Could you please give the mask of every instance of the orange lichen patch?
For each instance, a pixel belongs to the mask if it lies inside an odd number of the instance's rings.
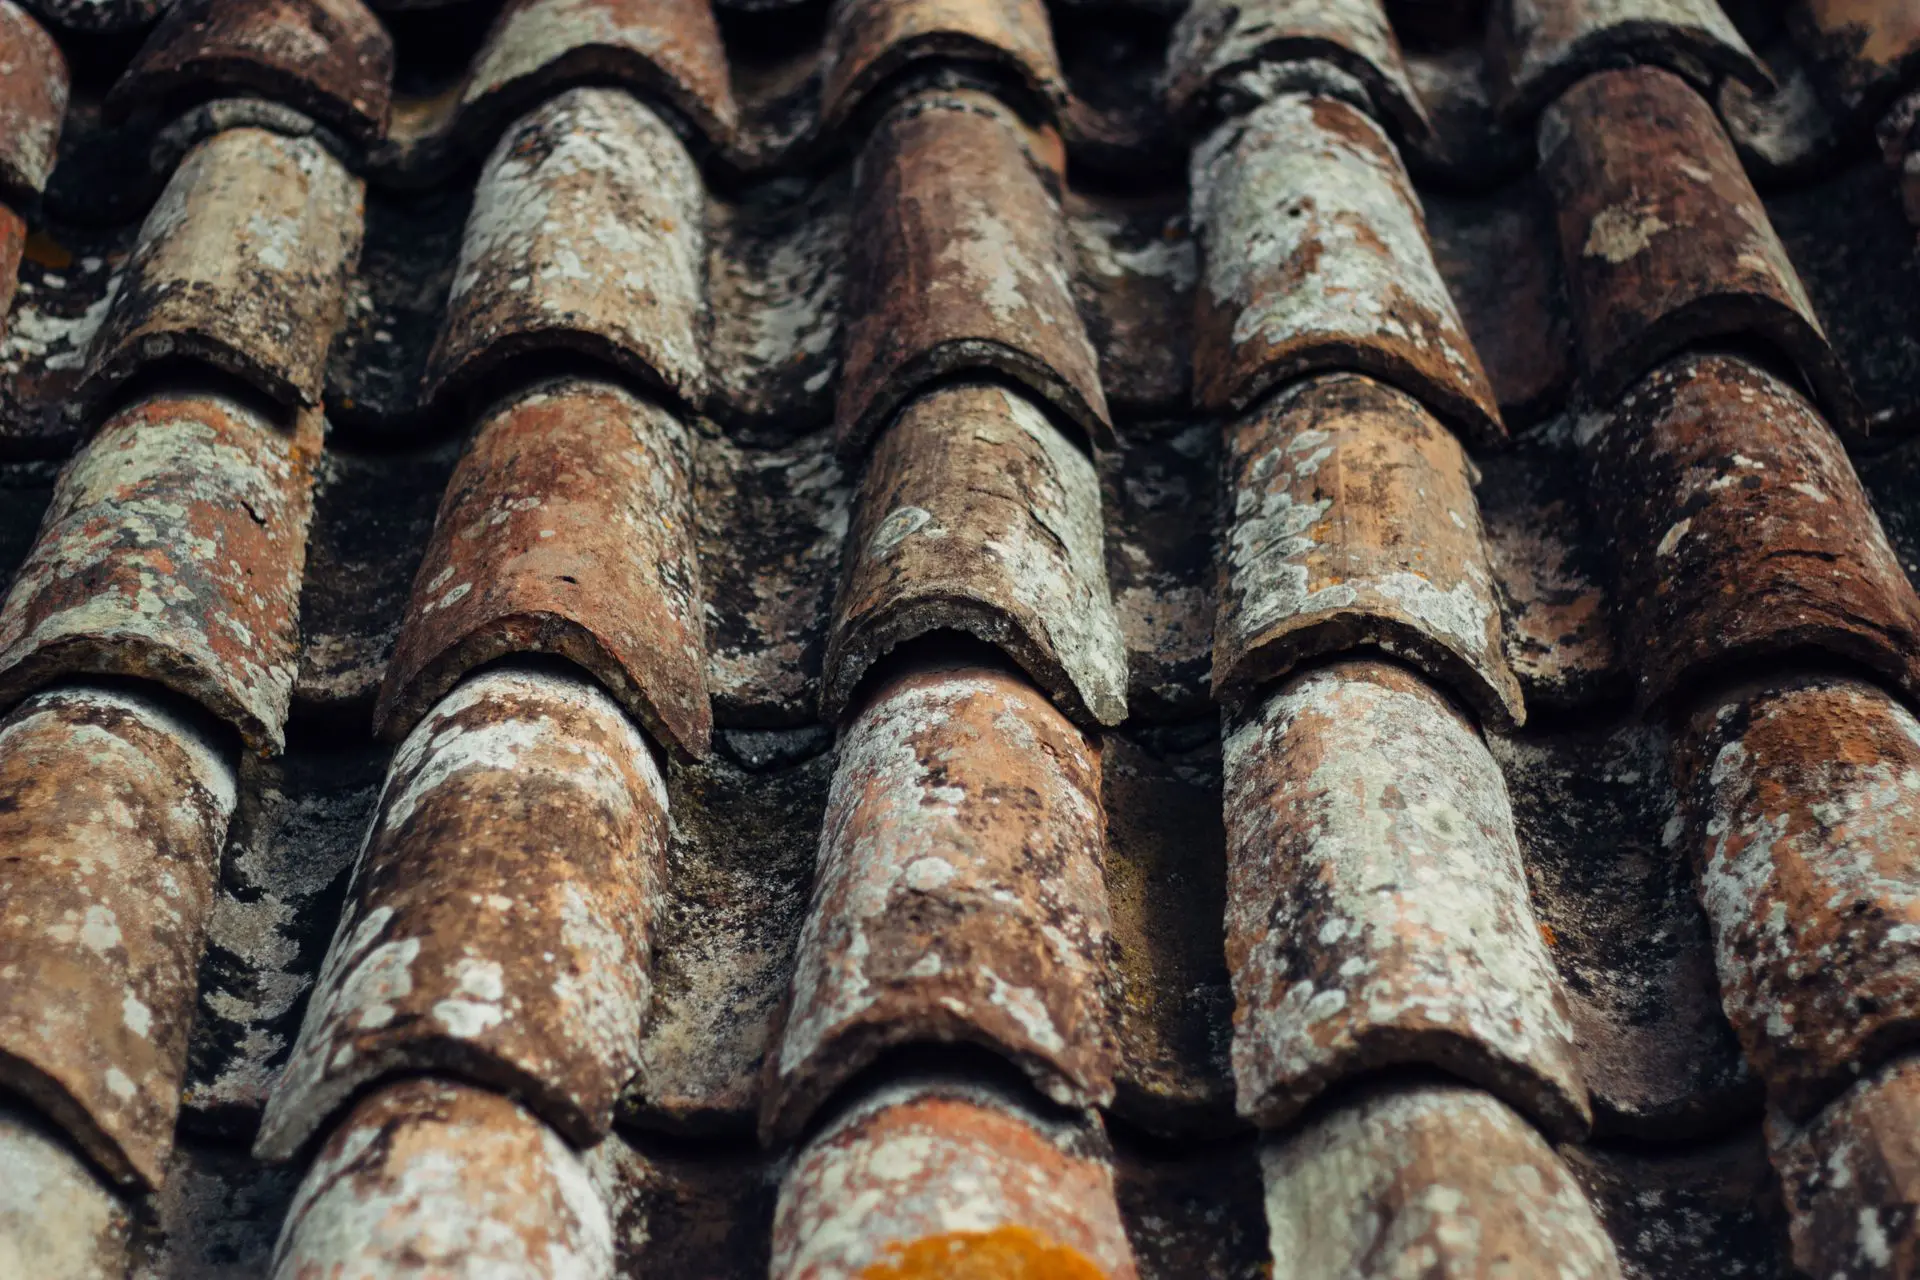
[[[1021,1225],[1004,1225],[985,1232],[950,1232],[905,1243],[896,1242],[888,1246],[885,1257],[862,1270],[860,1280],[1104,1280],[1102,1271],[1079,1252]]]
[[[70,267],[74,259],[72,252],[58,242],[44,230],[35,230],[26,239],[23,254],[26,260],[48,270],[63,270]]]

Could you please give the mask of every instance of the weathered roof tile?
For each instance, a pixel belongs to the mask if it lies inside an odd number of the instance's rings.
[[[567,658],[593,675],[663,744],[696,756],[707,752],[711,733],[699,574],[695,556],[689,447],[685,431],[671,413],[610,383],[570,378],[532,383],[491,408],[451,480],[415,585],[376,716],[377,728],[396,738],[468,672],[504,656],[547,653]]]
[[[979,383],[954,383],[930,391],[912,401],[881,439],[868,463],[826,662],[822,713],[837,720],[864,674],[892,648],[940,629],[967,632],[1002,648],[1073,720],[1087,727],[1118,724],[1126,715],[1126,654],[1106,580],[1099,483],[1093,461],[1018,391]]]
[[[446,308],[445,324],[428,365],[429,391],[437,396],[481,379],[512,358],[538,352],[576,352],[662,389],[685,404],[703,400],[708,376],[699,334],[704,272],[704,187],[685,146],[661,117],[621,89],[579,88],[561,94],[523,117],[502,136],[483,168]]]
[[[1803,0],[1786,7],[1789,21],[1832,98],[1847,111],[1884,102],[1897,87],[1911,87],[1920,75],[1920,14],[1902,0]]]
[[[183,357],[204,362],[253,385],[280,404],[314,406],[320,403],[329,344],[343,317],[347,278],[359,254],[364,186],[314,137],[291,138],[247,126],[220,132],[196,145],[177,169],[143,224],[139,242],[88,353],[83,395],[96,403],[144,368]]]
[[[513,1095],[581,1146],[606,1133],[617,1093],[639,1067],[639,1036],[650,997],[650,935],[665,872],[667,821],[665,783],[646,743],[609,697],[577,677],[506,665],[476,676],[440,702],[397,751],[343,917],[285,1073],[270,1099],[257,1147],[274,1160],[292,1156],[352,1094],[382,1077],[430,1070],[459,1075]]]
[[[254,93],[286,104],[366,145],[385,134],[394,58],[391,36],[361,0],[176,0],[108,95],[110,104],[123,108],[170,105],[236,93]]]
[[[762,1131],[785,1137],[797,1132],[825,1098],[888,1049],[913,1043],[968,1042],[992,1049],[1019,1065],[1049,1097],[1066,1105],[1104,1104],[1112,1098],[1114,1065],[1099,982],[1106,958],[1109,912],[1102,872],[1099,763],[1095,748],[1019,676],[986,667],[923,662],[878,682],[843,737],[823,831],[812,905],[799,945],[791,1002],[776,1052],[768,1062]]]
[[[0,80],[0,201],[24,205],[43,190],[54,163],[69,92],[68,69],[58,44],[13,0],[0,0],[0,64],[8,68]]]
[[[1621,401],[1613,415],[1590,423],[1587,446],[1618,561],[1617,595],[1625,615],[1626,658],[1636,671],[1642,702],[1685,691],[1702,674],[1741,663],[1820,651],[1878,672],[1897,686],[1920,692],[1920,602],[1901,570],[1841,444],[1804,398],[1783,380],[1733,356],[1686,356],[1656,370]]]
[[[1591,1119],[1564,992],[1530,904],[1509,799],[1498,765],[1473,728],[1446,700],[1405,670],[1369,660],[1319,666],[1276,691],[1229,728],[1225,742],[1225,802],[1228,848],[1227,955],[1236,1001],[1233,1062],[1240,1112],[1264,1127],[1283,1126],[1319,1095],[1349,1076],[1390,1066],[1441,1067],[1492,1089],[1557,1136],[1581,1136]]]
[[[280,749],[291,698],[298,644],[297,615],[312,507],[313,474],[323,431],[318,412],[298,413],[289,428],[278,425],[253,404],[218,394],[159,393],[137,402],[108,421],[65,469],[35,543],[0,611],[0,698],[13,699],[69,674],[138,676],[164,684],[232,723],[249,745],[265,753]]]
[[[1323,370],[1363,371],[1408,391],[1478,444],[1492,443],[1504,435],[1493,393],[1434,261],[1418,199],[1391,141],[1367,115],[1336,99],[1287,94],[1217,128],[1193,153],[1194,220],[1204,257],[1196,319],[1195,396],[1202,408],[1243,410],[1286,379]]]
[[[1700,90],[1709,90],[1720,77],[1732,77],[1758,91],[1773,87],[1771,70],[1754,54],[1716,0],[1493,0],[1488,58],[1503,114],[1511,118],[1529,118],[1591,73],[1624,65],[1659,66],[1688,77]]]
[[[937,59],[944,63],[981,63],[1009,76],[1029,94],[1033,104],[1050,111],[1061,111],[1068,97],[1043,0],[834,0],[826,46],[823,52],[823,124],[831,129],[849,120],[862,99],[915,61]]]
[[[1541,170],[1556,202],[1562,250],[1588,391],[1593,402],[1604,405],[1663,360],[1701,343],[1758,339],[1787,356],[1815,388],[1828,415],[1845,431],[1861,428],[1859,402],[1816,317],[1804,289],[1711,107],[1685,82],[1662,69],[1644,68],[1595,74],[1569,89],[1543,116],[1540,127]]]
[[[32,1114],[9,1106],[0,1109],[0,1168],[7,1170],[4,1190],[0,1192],[0,1274],[35,1277],[39,1280],[121,1280],[126,1275],[133,1214],[54,1133],[48,1131]]]
[[[412,1078],[362,1099],[319,1153],[295,1196],[274,1257],[272,1274],[285,1280],[312,1275],[389,1276],[535,1274],[582,1280],[612,1280],[614,1245],[608,1211],[581,1159],[525,1109],[494,1093],[429,1078]]]
[[[877,435],[905,402],[932,382],[962,375],[1000,375],[1020,385],[1100,444],[1112,440],[1112,429],[1093,351],[1071,292],[1071,249],[1061,211],[1022,140],[1022,125],[985,95],[969,92],[924,94],[895,109],[874,131],[859,161],[847,302],[847,336],[836,418],[843,451],[856,455]]]
[[[1470,478],[1471,464],[1459,441],[1407,394],[1360,375],[1330,374],[1297,382],[1226,428],[1227,525],[1222,542],[1221,603],[1214,629],[1213,689],[1224,702],[1240,704],[1292,668],[1316,657],[1376,646],[1409,662],[1472,706],[1484,720],[1501,726],[1525,720],[1521,692],[1502,650],[1503,626],[1487,544]]]
[[[1708,918],[1727,1012],[1774,1106],[1800,1119],[1904,1044],[1920,1039],[1920,952],[1914,922],[1920,921],[1920,879],[1911,854],[1920,834],[1920,724],[1910,712],[1873,685],[1842,677],[1803,677],[1742,689],[1708,703],[1691,718],[1684,745],[1690,845]]]
[[[1791,1221],[1792,1258],[1803,1273],[1838,1280],[1888,1280],[1912,1274],[1920,1261],[1920,1154],[1913,1137],[1920,1129],[1920,1060],[1908,1057],[1866,1076],[1804,1128],[1775,1122],[1769,1134],[1773,1160],[1779,1170]]]
[[[784,1177],[774,1225],[773,1280],[837,1280],[856,1276],[900,1280],[922,1275],[975,1277],[1057,1274],[1087,1280],[1136,1280],[1137,1270],[1115,1202],[1113,1169],[1097,1126],[1041,1118],[1010,1095],[989,1087],[933,1077],[908,1080],[882,1088],[840,1116],[808,1142]]]
[[[159,1183],[173,1141],[195,998],[195,979],[226,825],[236,800],[232,766],[203,731],[161,704],[131,692],[85,685],[39,694],[0,724],[0,839],[13,854],[0,866],[0,897],[8,904],[0,928],[0,1082],[50,1116],[114,1181],[151,1188]]]

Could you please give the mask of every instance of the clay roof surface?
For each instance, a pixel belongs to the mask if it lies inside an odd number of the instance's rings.
[[[914,1280],[1872,1280],[1920,1276],[1920,63],[1915,0],[0,0],[0,1278],[28,1280]]]

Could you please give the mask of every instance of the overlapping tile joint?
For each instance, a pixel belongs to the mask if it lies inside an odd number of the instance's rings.
[[[1920,1277],[1920,145],[1920,6],[1898,0],[4,0],[0,8],[0,1142],[0,1275],[69,1280],[357,1277],[1574,1278]]]

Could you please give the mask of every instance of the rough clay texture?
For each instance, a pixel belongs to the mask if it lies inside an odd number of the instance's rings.
[[[1098,1128],[1039,1117],[999,1089],[933,1078],[909,1078],[874,1091],[806,1144],[782,1181],[774,1228],[771,1280],[905,1280],[924,1275],[980,1280],[998,1276],[1059,1276],[1079,1280],[1137,1280],[1138,1273],[1115,1203],[1113,1170]]]
[[[9,1106],[0,1108],[0,1200],[0,1274],[44,1280],[114,1280],[125,1274],[132,1221],[127,1209],[58,1137],[30,1114]]]
[[[533,384],[490,410],[450,481],[414,589],[375,719],[382,732],[398,737],[467,672],[506,655],[548,653],[569,659],[593,675],[662,743],[695,756],[706,753],[711,735],[688,436],[673,414],[610,383],[565,379]]]
[[[136,248],[89,349],[83,397],[95,403],[146,366],[182,357],[201,361],[253,385],[281,405],[319,405],[329,343],[343,319],[347,280],[357,261],[362,235],[363,185],[314,137],[291,138],[257,128],[237,128],[216,134],[192,148],[146,216]]]
[[[1490,7],[1489,70],[1503,115],[1514,121],[1528,120],[1585,76],[1613,65],[1656,65],[1687,76],[1706,91],[1722,76],[1732,76],[1757,92],[1772,88],[1774,78],[1765,63],[1757,58],[1716,0],[1496,0]]]
[[[1077,722],[1091,728],[1126,719],[1126,648],[1108,588],[1102,542],[1101,493],[1094,462],[1018,391],[986,384],[961,382],[916,397],[882,438],[867,465],[826,663],[822,716],[836,720],[865,672],[891,649],[929,631],[965,631],[1001,648]]]
[[[225,828],[236,801],[232,765],[202,731],[146,697],[88,686],[38,695],[0,725],[0,846],[9,852],[0,870],[0,1085],[34,1103],[117,1182],[157,1186],[174,1139],[200,956]]]
[[[1076,253],[1075,296],[1098,356],[1101,385],[1115,415],[1183,415],[1190,402],[1193,293],[1199,276],[1198,248],[1188,228],[1185,203],[1169,200],[1109,199],[1070,193],[1064,205]],[[1142,424],[1133,422],[1128,432],[1138,431]]]
[[[398,749],[339,927],[290,1060],[268,1104],[256,1148],[271,1159],[289,1158],[354,1091],[383,1076],[439,1069],[514,1095],[582,1147],[607,1132],[616,1094],[638,1068],[640,1032],[650,998],[650,931],[665,870],[668,800],[659,768],[636,729],[603,692],[575,677],[502,666],[474,678],[445,698]]]
[[[1540,1135],[1519,1116],[1485,1093],[1455,1084],[1389,1086],[1360,1093],[1286,1140],[1269,1140],[1262,1155],[1271,1250],[1299,1280],[1393,1280],[1410,1275],[1445,1280],[1488,1280],[1520,1275],[1550,1280],[1618,1280],[1621,1273],[1614,1246],[1578,1182]]]
[[[1872,684],[1839,677],[1808,677],[1752,687],[1716,700],[1693,716],[1682,763],[1701,898],[1711,923],[1726,1010],[1775,1107],[1801,1118],[1920,1034],[1920,876],[1912,854],[1920,833],[1920,721]]]
[[[1493,392],[1434,260],[1418,198],[1394,147],[1380,127],[1359,110],[1333,98],[1286,94],[1216,128],[1194,150],[1191,168],[1194,225],[1205,252],[1195,319],[1195,396],[1203,409],[1244,409],[1277,384],[1306,373],[1333,368],[1369,373],[1410,392],[1476,443],[1489,444],[1504,436]]]
[[[1213,687],[1220,699],[1235,705],[1306,659],[1372,646],[1401,657],[1462,699],[1490,723],[1508,725],[1525,720],[1522,693],[1503,652],[1502,618],[1486,538],[1471,482],[1471,463],[1459,442],[1411,397],[1362,375],[1332,374],[1302,380],[1231,423],[1226,430],[1227,527],[1221,545],[1220,604],[1214,627]]]
[[[318,1154],[299,1188],[277,1245],[271,1274],[275,1280],[427,1280],[440,1277],[535,1276],[553,1280],[612,1280],[614,1244],[607,1208],[580,1157],[528,1112],[494,1093],[426,1078],[400,1081],[360,1102]]]
[[[1770,1148],[1790,1213],[1793,1260],[1806,1273],[1827,1280],[1887,1280],[1912,1275],[1920,1262],[1920,1073],[1920,1062],[1909,1056],[1863,1078],[1804,1128],[1776,1119],[1769,1127]]]
[[[1389,1065],[1441,1067],[1493,1090],[1557,1136],[1580,1137],[1591,1121],[1566,999],[1529,901],[1508,795],[1499,767],[1476,732],[1438,693],[1401,668],[1361,660],[1322,666],[1282,687],[1227,730],[1224,752],[1228,878],[1226,954],[1236,996],[1233,1065],[1240,1113],[1265,1128],[1284,1125],[1327,1088],[1356,1073]]]
[[[704,289],[704,185],[683,143],[657,114],[621,90],[584,88],[560,94],[518,121],[499,139],[481,174],[446,306],[444,328],[428,362],[431,394],[471,383],[517,355],[568,351],[599,360],[663,390],[683,404],[701,403],[708,375],[699,336]]]
[[[1193,117],[1221,107],[1220,97],[1230,97],[1240,81],[1257,75],[1263,64],[1325,60],[1365,84],[1375,111],[1405,137],[1424,140],[1433,130],[1422,100],[1410,78],[1381,0],[1198,0],[1187,7],[1175,28],[1168,56],[1167,96],[1173,109]]]
[[[251,0],[247,3],[224,3],[220,0],[176,0],[109,94],[115,107],[153,107],[220,94],[258,94],[284,103],[365,145],[386,131],[395,50],[386,29],[361,0]]]
[[[1657,68],[1597,73],[1565,92],[1544,115],[1539,132],[1541,170],[1555,201],[1562,254],[1579,340],[1587,395],[1595,405],[1607,403],[1664,360],[1692,346],[1754,338],[1785,354],[1817,390],[1824,410],[1845,431],[1861,427],[1860,402],[1811,306],[1798,275],[1712,109],[1685,81]]]
[[[1920,606],[1839,440],[1802,396],[1780,379],[1732,356],[1686,356],[1657,370],[1620,401],[1611,417],[1594,418],[1582,431],[1602,507],[1610,516],[1624,619],[1625,658],[1636,673],[1643,703],[1686,690],[1704,672],[1760,658],[1819,651],[1878,673],[1897,687],[1920,692]]]
[[[1099,759],[1095,748],[1022,678],[991,668],[930,666],[901,673],[877,687],[844,735],[826,816],[811,908],[800,939],[790,1006],[775,1055],[768,1062],[762,1130],[789,1137],[832,1091],[890,1048],[914,1043],[967,1042],[998,1052],[1023,1069],[1046,1095],[1065,1105],[1102,1105],[1113,1098],[1113,1059],[1100,984],[1108,948],[1109,911],[1103,874]]]
[[[1810,54],[1825,87],[1840,106],[1852,112],[1873,108],[1904,81],[1911,87],[1912,73],[1920,64],[1920,14],[1902,0],[1809,0],[1791,8],[1791,23]]]
[[[297,661],[297,615],[312,508],[313,470],[321,450],[322,426],[317,413],[301,413],[284,429],[247,402],[218,395],[156,395],[135,403],[109,420],[64,470],[35,542],[0,611],[0,696],[10,700],[65,675],[82,673],[146,677],[200,703],[235,727],[250,746],[264,753],[282,746]]]
[[[66,61],[53,39],[13,0],[0,0],[0,201],[25,203],[22,198],[42,191],[54,165],[69,89]]]
[[[931,382],[963,374],[998,374],[1019,384],[1097,443],[1112,442],[1112,428],[1093,350],[1072,294],[1072,250],[1060,206],[1038,170],[1018,120],[983,93],[928,93],[893,110],[869,139],[858,161],[847,301],[847,335],[835,420],[843,452],[859,454],[907,399]]]

